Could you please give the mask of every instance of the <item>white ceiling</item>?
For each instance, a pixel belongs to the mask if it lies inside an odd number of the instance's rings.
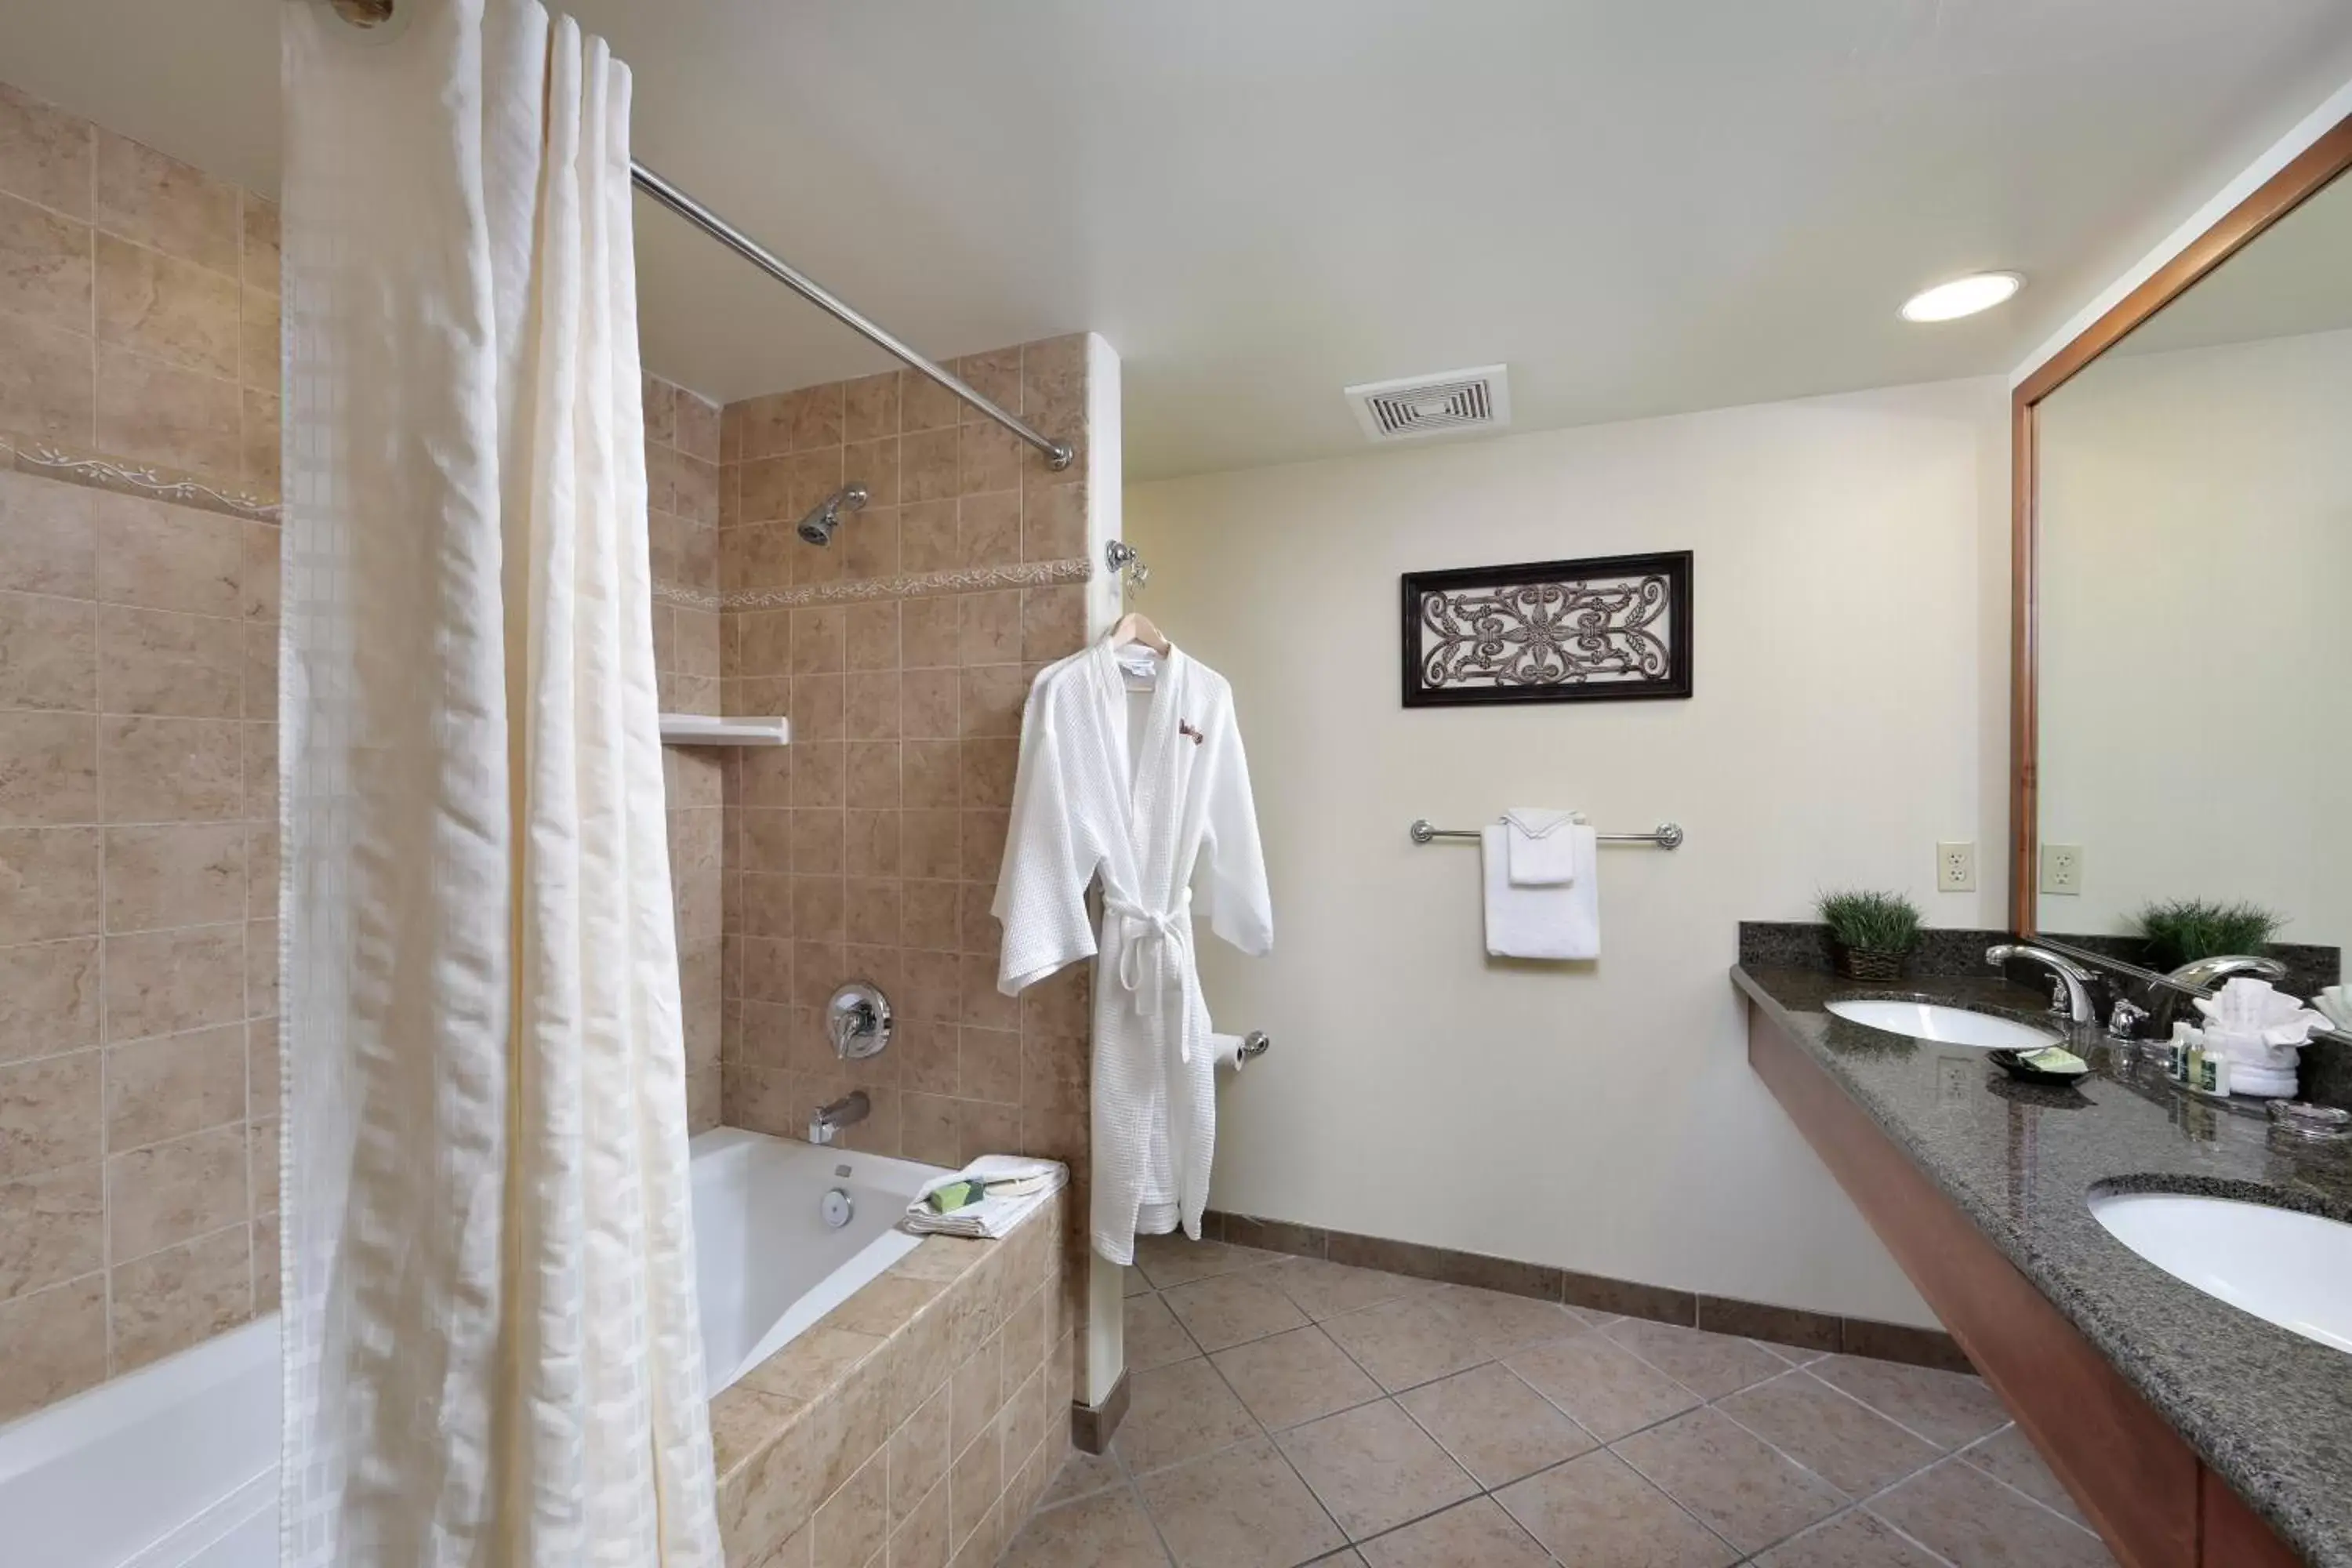
[[[635,67],[638,155],[909,340],[940,356],[1070,330],[1099,330],[1125,354],[1129,474],[1150,477],[1360,450],[1343,384],[1507,361],[1520,429],[2010,369],[2066,316],[2352,72],[2352,6],[2340,0],[1203,0],[1150,5],[1088,0],[577,0],[573,10]],[[0,0],[0,78],[265,191],[276,184],[276,0]],[[641,305],[648,364],[710,395],[731,397],[860,373],[885,362],[845,331],[641,203]],[[1990,317],[1931,329],[1900,323],[1895,306],[1918,286],[1980,266],[2025,271],[2028,291]]]

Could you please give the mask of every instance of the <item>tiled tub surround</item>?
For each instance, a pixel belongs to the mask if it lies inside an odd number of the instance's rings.
[[[265,202],[0,85],[0,1420],[20,1414],[204,1339],[272,1307],[277,1297],[276,755],[278,531],[276,526],[278,336],[276,211]],[[136,492],[182,479],[202,482],[178,505]]]
[[[2060,1568],[2110,1561],[1988,1391],[1974,1376],[1829,1353],[1228,1245],[1152,1237],[1140,1244],[1125,1305],[1134,1408],[1108,1457],[1073,1457],[1006,1553],[1006,1568],[1282,1568],[1315,1561],[1355,1568],[1585,1568],[1634,1563],[1702,1568],[1746,1561],[1778,1568],[1919,1568],[2006,1562]]]
[[[277,1295],[276,730],[279,334],[278,216],[272,204],[0,85],[0,1420],[152,1360],[273,1307]],[[648,376],[646,407],[656,659],[666,709],[718,712],[717,405]],[[665,754],[692,1127],[716,1125],[719,1113],[721,764],[711,752],[673,748]]]
[[[718,404],[649,374],[643,381],[650,560],[655,594],[651,617],[662,711],[714,714],[719,712],[716,501],[720,412]],[[697,1132],[719,1123],[721,1108],[723,816],[724,752],[714,748],[669,746],[664,750],[668,835],[679,967],[690,1130]]]
[[[1066,1459],[1079,1278],[1064,1268],[1070,1194],[1066,1191],[998,1243],[932,1237],[778,1352],[713,1398],[711,1411],[721,1528],[730,1568],[982,1568],[992,1563]]]
[[[895,1229],[902,1208],[933,1168],[858,1156],[851,1168],[828,1150],[724,1128],[696,1138],[690,1170],[704,1352],[714,1383],[729,1383],[756,1361],[742,1388],[721,1392],[717,1410],[718,1454],[730,1471],[772,1436],[791,1445],[730,1494],[744,1521],[818,1513],[826,1552],[888,1528],[856,1513],[860,1421],[880,1418],[859,1405],[853,1366],[868,1361],[889,1390],[934,1390],[965,1422],[939,1435],[986,1430],[1003,1448],[964,1445],[957,1504],[940,1499],[941,1531],[902,1536],[900,1562],[948,1562],[946,1530],[990,1516],[1002,1484],[1049,1470],[1058,1449],[1024,1473],[1038,1389],[1026,1374],[1043,1365],[1049,1379],[1071,1363],[1031,1344],[1032,1334],[1060,1334],[1048,1290],[1061,1289],[1050,1215],[1002,1244],[926,1242]],[[0,1428],[0,1517],[10,1528],[0,1561],[32,1563],[202,1561],[221,1565],[275,1561],[278,1381],[278,1323],[268,1315],[184,1354],[140,1369],[80,1401]],[[914,1460],[930,1461],[918,1426],[869,1478],[911,1486]],[[857,1211],[845,1227],[824,1224],[818,1199],[839,1187]],[[143,1484],[106,1510],[87,1506],[132,1472]],[[836,1458],[851,1489],[835,1510],[823,1468]],[[982,1396],[1000,1387],[1021,1415],[1004,1419]],[[853,1402],[838,1426],[824,1403],[830,1390]],[[1006,1377],[998,1384],[978,1375],[975,1354]],[[994,1534],[972,1552],[979,1562],[1000,1544]],[[794,1510],[791,1488],[816,1488]],[[203,1552],[226,1529],[233,1543]],[[747,1548],[734,1562],[764,1561]]]
[[[2098,1070],[2075,1091],[2020,1089],[1984,1067],[1958,1101],[1941,1093],[1936,1047],[1828,1016],[1824,1005],[1837,995],[1887,994],[1808,970],[1735,968],[1732,979],[1772,1024],[1795,1042],[2219,1475],[2315,1568],[2352,1566],[2352,1489],[2344,1486],[2346,1441],[2352,1433],[2352,1384],[2342,1354],[2205,1297],[2137,1258],[2096,1224],[2084,1201],[2095,1184],[2108,1182],[2247,1198],[2352,1219],[2352,1147],[2301,1145],[2272,1137],[2256,1107],[2217,1104],[2185,1095],[2087,1034],[2074,1045]],[[1904,984],[1904,994],[2038,1016],[2038,994],[2000,981],[1927,976]]]
[[[719,482],[720,661],[725,711],[790,715],[793,744],[731,754],[727,781],[724,1106],[729,1123],[802,1137],[812,1108],[856,1088],[872,1096],[872,1116],[843,1134],[844,1146],[956,1166],[979,1152],[1021,1151],[1087,1168],[1088,979],[1082,964],[1012,999],[996,991],[999,927],[989,911],[1006,826],[1024,697],[1037,668],[1080,647],[1087,630],[1083,582],[989,586],[1061,562],[1084,570],[1087,340],[1072,336],[958,360],[957,374],[1005,407],[1081,448],[1081,460],[1061,472],[917,375],[893,373],[728,405],[722,418]],[[830,994],[853,977],[875,980],[892,1002],[897,1029],[886,1053],[855,1064],[837,1060],[821,1021]],[[872,498],[824,550],[796,539],[797,519],[845,481],[866,484]],[[791,601],[855,586],[882,595],[845,603]]]
[[[790,716],[792,744],[724,753],[722,1109],[726,1123],[798,1139],[816,1105],[864,1089],[873,1110],[841,1134],[842,1146],[955,1167],[983,1152],[1018,1152],[1062,1160],[1073,1173],[1058,1265],[1073,1281],[1087,1275],[1076,1216],[1087,1203],[1089,973],[1081,963],[1012,999],[997,992],[999,927],[990,910],[1008,816],[1024,699],[1035,669],[1082,647],[1087,631],[1089,341],[1076,335],[962,358],[955,372],[1002,406],[1077,447],[1078,459],[1061,472],[918,375],[895,372],[733,403],[722,410],[717,509],[722,711]],[[894,1007],[894,1037],[879,1057],[841,1061],[823,1026],[828,997],[849,979],[875,981]],[[797,539],[796,521],[836,488],[863,483],[870,499],[822,550]],[[1071,1380],[1056,1370],[1055,1419],[1066,1431]],[[1074,1355],[1084,1354],[1082,1284],[1069,1315]]]

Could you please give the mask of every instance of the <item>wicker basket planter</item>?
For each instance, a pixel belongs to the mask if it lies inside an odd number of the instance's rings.
[[[1855,949],[1835,942],[1832,943],[1838,973],[1847,979],[1867,982],[1890,982],[1903,978],[1907,968],[1910,955],[1908,952],[1884,952]]]

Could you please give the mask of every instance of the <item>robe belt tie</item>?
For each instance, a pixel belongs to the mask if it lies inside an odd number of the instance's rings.
[[[1139,1017],[1165,992],[1170,962],[1189,958],[1191,941],[1191,889],[1183,888],[1171,908],[1154,911],[1127,899],[1106,896],[1104,909],[1140,930],[1125,931],[1117,978],[1129,994],[1129,1008]],[[1189,1032],[1179,1026],[1180,1059],[1187,1063],[1192,1058]],[[1148,963],[1150,989],[1144,987]]]

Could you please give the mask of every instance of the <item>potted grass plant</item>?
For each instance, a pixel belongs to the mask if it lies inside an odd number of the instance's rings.
[[[1910,955],[1921,943],[1920,915],[1916,906],[1902,894],[1875,891],[1846,890],[1822,894],[1816,905],[1820,918],[1828,926],[1838,972],[1850,980],[1889,981],[1903,977]]]
[[[2258,906],[2243,902],[2226,904],[2206,900],[2175,900],[2152,902],[2137,914],[2139,933],[2146,942],[2148,966],[2168,972],[2200,959],[2229,954],[2262,954],[2284,922],[2282,918]]]

